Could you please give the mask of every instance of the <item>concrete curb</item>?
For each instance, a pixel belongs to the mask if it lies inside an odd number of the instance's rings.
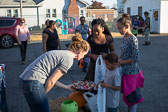
[[[30,40],[33,41],[41,41],[42,39],[42,35],[40,34],[34,34],[30,36]],[[74,36],[74,34],[67,34],[65,35],[59,35],[59,38],[62,40],[67,39],[71,39],[72,36]],[[116,37],[120,37],[122,36],[118,33],[114,32],[112,32],[112,36],[115,38]]]

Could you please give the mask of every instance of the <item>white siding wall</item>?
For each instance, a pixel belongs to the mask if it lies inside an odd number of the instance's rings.
[[[0,8],[0,13],[1,11],[0,16],[6,16],[7,9],[3,8]]]
[[[127,8],[130,7],[131,7],[131,15],[137,15],[138,13],[138,7],[141,6],[142,6],[142,12],[143,18],[145,18],[143,14],[146,10],[147,11],[151,14],[149,15],[151,19],[151,24],[152,22],[151,27],[151,32],[155,32],[160,33],[160,2],[162,1],[158,0],[126,0],[125,4],[124,5],[124,12],[127,13]],[[158,21],[154,21],[153,15],[153,11],[155,10],[158,10],[159,18],[158,16]]]
[[[23,16],[22,17],[26,19],[26,23],[28,27],[38,26],[36,25],[38,25],[37,20],[37,8],[23,8],[23,13],[22,11]],[[18,11],[20,15],[20,10],[18,10]]]
[[[168,33],[168,27],[167,29],[168,23],[168,1],[161,1],[161,10],[160,8],[161,12],[160,25],[160,33]]]
[[[23,18],[27,19],[26,20],[26,25],[27,23],[28,27],[37,26],[37,8],[23,8],[23,12],[22,15],[23,13]],[[18,9],[18,15],[20,18],[20,8],[0,8],[0,13],[1,11],[0,16],[7,16],[7,10],[10,9],[12,10],[12,14],[13,13],[13,9]],[[13,14],[11,15],[13,16]]]
[[[65,4],[65,0],[46,0],[39,5],[41,5],[43,6],[39,8],[40,22],[40,26],[42,26],[42,24],[45,24],[45,20],[48,19],[54,20],[58,19],[62,20],[62,12]],[[46,9],[50,9],[50,15],[51,13],[50,18],[47,18],[46,15]],[[53,19],[52,14],[52,9],[56,9],[56,18],[54,17]]]

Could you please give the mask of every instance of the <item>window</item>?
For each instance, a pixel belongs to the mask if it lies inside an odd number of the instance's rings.
[[[80,12],[81,17],[82,16],[84,15],[84,11],[82,9]]]
[[[50,9],[46,9],[46,17],[49,18],[50,18]]]
[[[14,17],[18,17],[18,9],[14,9],[13,11],[13,15]]]
[[[155,21],[158,21],[158,10],[154,10],[153,15]]]
[[[93,19],[96,19],[96,14],[93,14]]]
[[[56,17],[56,9],[52,9],[52,17]]]
[[[7,16],[11,17],[12,16],[11,13],[11,9],[8,9],[7,12]]]
[[[87,12],[86,17],[88,17],[88,13]]]
[[[127,9],[127,14],[131,15],[131,8],[129,6]]]
[[[16,20],[7,20],[3,19],[1,20],[0,18],[0,27],[4,27],[13,26]]]
[[[142,6],[139,6],[138,9],[138,15],[142,17]]]

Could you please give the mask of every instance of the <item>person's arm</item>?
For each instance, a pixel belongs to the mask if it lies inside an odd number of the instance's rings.
[[[89,54],[85,55],[87,56],[94,60],[95,62],[97,60],[98,56],[99,55],[93,54]]]
[[[108,38],[109,44],[109,48],[110,52],[114,52],[115,51],[114,46],[114,41],[112,36],[111,34]]]
[[[44,54],[47,50],[46,49],[46,43],[48,39],[48,35],[45,33],[43,33],[42,36],[43,49]]]
[[[46,82],[45,87],[46,94],[47,93],[51,90],[56,83],[57,86],[65,88],[63,87],[65,87],[62,83],[58,82],[57,81],[57,85],[56,82],[62,75],[63,77],[63,74],[61,70],[57,68],[54,72],[49,78]]]
[[[30,42],[30,32],[27,26],[27,37],[29,44]]]
[[[59,38],[58,36],[58,38],[59,50],[61,50],[62,49],[61,42]]]
[[[19,34],[19,28],[21,27],[17,26],[15,30],[16,39],[17,39],[19,45],[21,45],[21,42],[18,36]]]
[[[88,27],[88,38],[90,36],[89,25]]]
[[[120,90],[120,86],[113,86],[109,84],[105,83],[100,83],[100,86],[103,88],[110,88],[116,91],[119,91]]]
[[[67,85],[64,84],[59,81],[56,81],[55,86],[66,89],[72,91],[73,90],[72,85],[73,87],[73,84]]]

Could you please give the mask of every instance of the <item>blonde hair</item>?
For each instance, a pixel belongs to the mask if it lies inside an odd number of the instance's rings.
[[[24,21],[25,23],[25,18],[20,18],[20,22]]]
[[[76,33],[75,36],[72,37],[72,42],[70,46],[70,49],[74,52],[81,50],[85,52],[87,52],[90,48],[90,46],[88,42],[82,39],[81,34],[80,33]]]

